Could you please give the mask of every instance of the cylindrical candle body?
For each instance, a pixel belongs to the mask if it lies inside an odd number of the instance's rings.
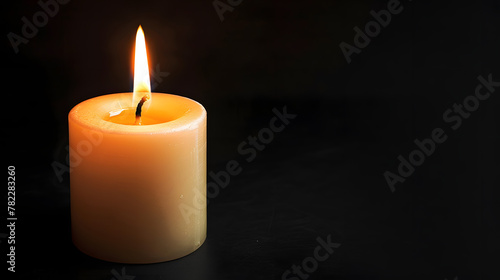
[[[123,109],[129,109],[132,93],[123,93],[102,96],[90,99],[75,106],[69,114],[70,167],[72,236],[74,244],[84,253],[103,260],[125,263],[152,263],[175,259],[193,252],[204,242],[206,235],[206,112],[202,105],[190,99],[174,95],[153,93],[151,104],[144,116],[157,120],[157,124],[147,125],[127,125],[110,122],[110,116]]]

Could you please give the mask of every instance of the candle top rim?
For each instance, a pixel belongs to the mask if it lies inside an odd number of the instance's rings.
[[[206,110],[201,104],[194,100],[189,98],[173,94],[152,92],[153,97],[155,101],[150,106],[145,114],[152,114],[161,115],[172,120],[155,124],[143,125],[130,125],[114,123],[106,119],[111,113],[121,109],[129,109],[133,107],[131,103],[133,92],[124,92],[122,93],[112,93],[91,98],[81,102],[72,108],[68,115],[68,121],[73,122],[93,130],[98,130],[105,133],[122,134],[164,134],[178,131],[195,129],[206,117]]]

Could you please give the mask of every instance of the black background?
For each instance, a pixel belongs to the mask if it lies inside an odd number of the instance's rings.
[[[474,92],[479,74],[500,82],[500,5],[498,1],[400,1],[403,9],[359,54],[353,54],[349,65],[338,45],[343,41],[353,45],[354,29],[374,20],[369,11],[386,9],[388,1],[279,1],[245,0],[220,20],[211,1],[93,1],[73,0],[59,7],[59,12],[15,53],[6,35],[11,32],[21,35],[23,15],[30,19],[40,8],[36,1],[11,1],[2,4],[3,33],[2,88],[5,166],[16,166],[17,226],[16,276],[22,279],[114,279],[113,269],[121,273],[122,268],[135,279],[280,279],[285,271],[313,254],[318,237],[342,244],[307,279],[498,279],[499,223],[499,197],[493,193],[499,186],[499,89],[454,131],[443,119],[444,112]],[[192,254],[175,261],[149,265],[127,265],[98,261],[79,252],[70,241],[69,173],[58,179],[51,164],[67,162],[67,114],[74,105],[93,96],[132,90],[132,52],[137,25],[143,25],[148,45],[151,67],[170,73],[154,90],[187,96],[202,103],[208,111],[208,171],[222,171],[229,160],[238,160],[243,170],[208,205],[208,235],[205,244]],[[383,175],[385,171],[397,172],[399,154],[406,158],[416,147],[413,140],[429,138],[433,129],[441,127],[449,137],[392,193]],[[239,144],[269,125],[273,108],[283,109],[298,116],[250,162],[236,150]],[[2,270],[6,271],[7,241],[1,238]],[[7,205],[7,185],[2,199]]]

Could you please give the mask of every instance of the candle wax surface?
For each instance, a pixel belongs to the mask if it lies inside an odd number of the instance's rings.
[[[104,119],[106,120],[117,124],[132,125],[137,125],[135,124],[136,118],[136,108],[128,108],[126,109],[120,109],[119,111],[110,113],[109,117]],[[149,117],[147,113],[146,114],[142,114],[141,119],[141,125],[145,125],[158,124],[166,122],[171,120],[160,120]]]
[[[103,260],[122,263],[151,263],[171,260],[187,255],[201,246],[206,236],[206,112],[202,105],[191,99],[171,94],[152,93],[151,103],[142,112],[142,125],[133,125],[135,118],[135,108],[132,104],[132,93],[119,93],[101,96],[84,101],[73,108],[68,115],[70,151],[70,184],[72,235],[74,244],[84,253]]]

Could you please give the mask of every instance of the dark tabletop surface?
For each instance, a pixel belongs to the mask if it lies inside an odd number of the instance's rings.
[[[341,41],[354,46],[356,30],[374,20],[373,13],[388,9],[388,1],[185,1],[71,1],[62,5],[39,31],[16,51],[5,35],[4,40],[4,106],[7,110],[4,129],[6,165],[16,167],[16,273],[7,272],[7,227],[0,230],[2,270],[9,279],[243,279],[499,279],[499,238],[499,182],[499,92],[494,83],[500,80],[500,3],[493,1],[426,3],[422,1],[400,1],[401,10],[368,44],[351,55],[349,64],[340,47]],[[131,55],[135,30],[142,23],[156,75],[152,79],[156,91],[175,93],[201,102],[208,111],[208,171],[219,172],[235,159],[243,169],[208,203],[208,232],[206,241],[196,252],[175,261],[145,265],[109,263],[86,256],[75,248],[71,240],[68,171],[59,177],[53,170],[53,163],[67,163],[67,113],[77,103],[97,95],[131,90]],[[431,138],[436,129],[446,137],[405,180],[391,187],[383,174],[398,174],[399,155],[407,160],[419,141]],[[296,116],[253,158],[238,151],[238,146],[267,127],[274,115],[285,108]],[[4,34],[22,34],[23,17],[30,18],[43,8],[34,1],[12,1],[4,6]],[[315,258],[315,248],[329,240],[332,252],[314,268],[294,270]],[[490,96],[480,101],[475,93],[478,85],[482,84],[481,93],[488,94],[488,87],[479,78],[490,79]],[[455,104],[474,109],[463,114],[453,112]],[[220,19],[215,7],[231,7]],[[7,205],[7,185],[2,198]],[[0,211],[3,222],[7,211]]]

